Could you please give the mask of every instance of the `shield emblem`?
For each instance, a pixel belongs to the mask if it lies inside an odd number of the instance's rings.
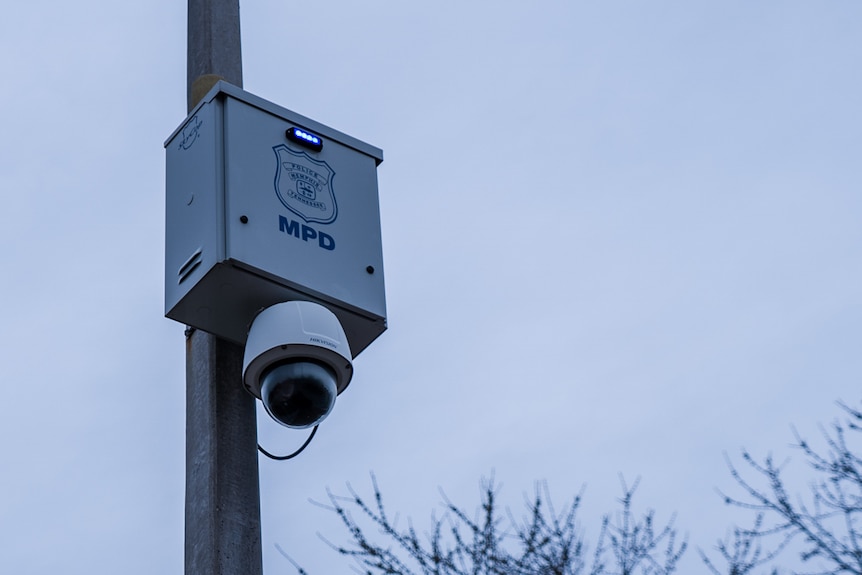
[[[276,194],[284,206],[308,223],[314,222],[322,224],[328,224],[334,222],[337,216],[337,208],[332,183],[335,172],[326,162],[316,160],[303,151],[294,151],[283,144],[273,147],[277,162],[274,184]]]

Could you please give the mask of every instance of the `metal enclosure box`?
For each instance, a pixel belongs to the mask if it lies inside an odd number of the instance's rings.
[[[223,82],[219,82],[166,141],[166,209],[165,316],[243,345],[254,316],[265,307],[291,299],[317,302],[331,309],[342,323],[354,357],[387,328],[376,169],[383,151]],[[307,141],[317,137],[323,142],[320,151]],[[287,131],[298,127],[298,137],[288,138]]]

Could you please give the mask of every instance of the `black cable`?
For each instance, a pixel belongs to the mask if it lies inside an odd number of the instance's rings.
[[[259,443],[258,445],[258,449],[261,453],[274,460],[282,461],[290,459],[300,454],[308,445],[317,432],[319,425],[316,425],[307,439],[299,449],[292,453],[288,455],[282,456],[277,456],[273,455],[265,450]]]

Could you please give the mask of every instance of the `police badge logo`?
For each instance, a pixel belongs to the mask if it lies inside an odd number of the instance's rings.
[[[329,224],[335,221],[338,213],[332,183],[335,172],[326,162],[315,160],[305,152],[297,152],[281,144],[273,147],[277,161],[277,165],[274,183],[276,194],[284,206],[308,223],[314,222],[322,224]]]

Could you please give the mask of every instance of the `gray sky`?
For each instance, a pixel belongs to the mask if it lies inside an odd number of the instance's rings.
[[[379,147],[386,153],[379,172],[390,330],[356,360],[356,376],[308,450],[292,463],[261,462],[265,572],[292,573],[276,543],[315,573],[347,572],[346,563],[317,539],[346,540],[332,515],[308,503],[348,483],[368,494],[373,470],[394,510],[422,527],[440,503],[439,489],[470,510],[479,500],[479,480],[495,471],[505,502],[517,510],[536,479],[546,479],[559,504],[586,485],[583,521],[595,538],[599,518],[620,496],[619,477],[642,478],[636,505],[655,507],[663,519],[675,511],[692,544],[707,548],[744,514],[725,509],[714,489],[732,489],[724,458],[747,446],[755,455],[791,456],[791,423],[809,437],[838,414],[834,400],[858,403],[862,356],[862,257],[860,3],[853,1],[662,1],[292,2],[262,0],[242,2],[245,89]],[[184,327],[163,318],[164,140],[185,116],[185,3],[180,2],[39,1],[10,5],[0,23],[0,134],[2,317],[0,344],[4,399],[0,403],[0,572],[22,574],[179,573],[183,563]],[[288,451],[305,438],[260,418],[260,440],[274,451]],[[692,550],[684,572],[701,570]]]

